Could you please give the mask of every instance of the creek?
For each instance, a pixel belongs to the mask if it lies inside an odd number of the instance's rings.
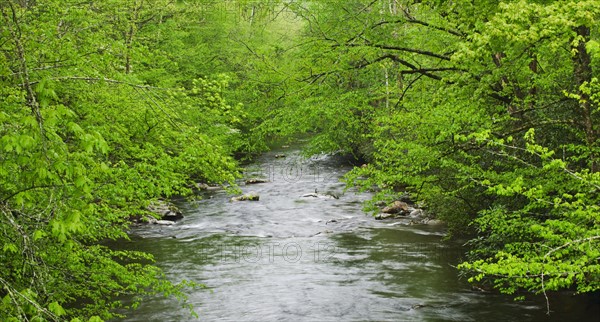
[[[370,198],[370,194],[344,190],[344,186],[338,179],[352,167],[346,158],[323,156],[303,159],[297,150],[281,149],[265,154],[247,168],[245,178],[258,177],[269,179],[267,183],[240,185],[244,192],[255,191],[261,196],[259,201],[230,202],[231,195],[221,190],[204,192],[202,200],[178,203],[185,217],[172,226],[148,225],[134,228],[131,233],[132,239],[123,247],[145,251],[154,255],[158,264],[172,281],[188,280],[204,284],[206,288],[191,291],[189,298],[201,320],[242,321],[596,321],[600,313],[599,305],[590,299],[564,294],[553,295],[550,299],[552,314],[546,317],[545,301],[541,295],[516,303],[511,296],[477,292],[459,276],[454,266],[460,261],[465,249],[458,243],[443,241],[446,229],[442,226],[420,225],[402,225],[399,221],[376,220],[363,212],[361,203]],[[148,299],[124,321],[191,321],[196,320],[176,300],[162,297]],[[316,192],[337,194],[340,199],[301,197]],[[287,157],[274,158],[279,153]]]

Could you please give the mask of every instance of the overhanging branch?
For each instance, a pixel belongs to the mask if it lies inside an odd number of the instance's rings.
[[[171,90],[179,90],[174,88],[168,88],[158,87],[146,85],[141,85],[128,82],[106,78],[91,77],[79,76],[65,76],[63,77],[59,77],[49,78],[49,80],[54,80],[58,81],[67,80],[73,80],[93,82],[103,82],[119,84],[127,85],[132,87],[146,89]],[[41,81],[33,81],[31,82],[18,84],[22,87],[25,86],[30,86],[38,83]]]
[[[450,57],[445,55],[439,54],[429,51],[412,48],[406,47],[388,45],[382,44],[363,43],[361,44],[353,44],[335,45],[332,46],[336,47],[342,46],[353,47],[370,47],[388,50],[407,52],[432,57],[447,61],[450,61]]]
[[[354,68],[363,68],[374,63],[388,59],[398,63],[410,69],[406,70],[401,70],[400,73],[403,74],[421,74],[430,78],[437,80],[442,80],[442,76],[431,74],[435,72],[450,71],[459,71],[460,69],[452,67],[438,68],[422,68],[414,65],[403,59],[395,55],[389,54],[385,54],[371,61],[367,61],[360,64]]]

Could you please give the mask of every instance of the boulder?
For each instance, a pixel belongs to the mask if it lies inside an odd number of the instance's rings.
[[[377,220],[392,219],[405,219],[407,218],[405,214],[401,213],[394,214],[386,213],[380,213],[374,216],[376,217],[373,217]]]
[[[428,219],[430,220],[425,220],[424,223],[428,225],[442,225],[446,224],[441,220],[437,219]]]
[[[410,307],[413,309],[418,309],[429,306],[426,304],[415,304]]]
[[[323,230],[325,231],[318,232],[315,234],[310,237],[312,237],[317,236],[323,234],[330,234],[334,232],[331,230]]]
[[[380,220],[393,218],[397,217],[393,214],[385,213],[380,213],[375,216],[376,221],[377,220]]]
[[[200,191],[211,191],[218,190],[222,188],[221,186],[210,185],[206,183],[196,183],[196,189]]]
[[[159,225],[174,225],[175,223],[174,221],[168,220],[157,220],[153,223]]]
[[[255,192],[248,192],[250,193],[243,194],[243,195],[231,198],[231,201],[258,201],[259,199],[259,195]]]
[[[426,215],[425,214],[424,210],[416,208],[414,208],[409,214],[410,217],[418,218],[422,218]]]
[[[398,215],[399,214],[404,215],[408,215],[409,213],[409,207],[407,203],[400,201],[394,201],[391,205],[387,206],[382,209],[382,213]]]
[[[196,183],[196,188],[199,190],[207,190],[211,187],[208,184],[204,183]]]
[[[307,197],[310,197],[324,199],[339,199],[339,196],[336,195],[332,193],[318,194],[320,193],[310,193],[300,196],[305,198]]]
[[[245,184],[249,185],[250,184],[254,184],[265,183],[270,182],[266,179],[256,178],[250,178],[245,181]]]
[[[165,201],[160,200],[157,202],[151,203],[147,208],[147,210],[160,216],[162,220],[176,221],[183,218],[181,211],[175,206]]]
[[[171,211],[164,215],[162,217],[163,220],[174,221],[176,221],[182,219],[183,217],[182,213],[178,210],[176,211]]]

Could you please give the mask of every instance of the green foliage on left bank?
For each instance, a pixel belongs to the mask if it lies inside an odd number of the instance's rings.
[[[245,117],[240,104],[229,104],[225,98],[229,76],[194,72],[203,61],[189,61],[182,49],[200,45],[186,31],[185,26],[201,26],[211,9],[200,1],[183,6],[171,1],[69,1],[45,0],[28,2],[8,0],[0,3],[0,266],[0,321],[104,320],[116,317],[115,309],[128,308],[117,299],[124,295],[138,299],[128,306],[135,306],[145,294],[163,293],[185,300],[183,290],[189,283],[171,284],[154,265],[150,254],[110,249],[104,241],[125,238],[130,216],[143,214],[148,204],[157,198],[189,195],[194,182],[233,183],[238,174],[236,161],[231,157],[244,143],[239,130]],[[183,41],[183,46],[168,45]]]

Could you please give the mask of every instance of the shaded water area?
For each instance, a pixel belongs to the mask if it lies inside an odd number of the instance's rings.
[[[245,176],[269,179],[268,183],[242,186],[243,192],[256,191],[260,196],[260,201],[229,202],[231,196],[222,191],[206,192],[202,200],[180,204],[186,217],[172,226],[151,225],[135,228],[127,247],[152,253],[169,278],[175,282],[184,279],[204,284],[207,288],[192,291],[188,299],[195,307],[200,320],[247,321],[598,321],[599,307],[588,299],[563,294],[550,297],[552,314],[546,317],[544,297],[538,296],[524,302],[513,302],[513,297],[475,292],[467,283],[459,278],[453,266],[459,262],[464,251],[459,244],[442,241],[445,227],[421,225],[406,226],[393,221],[377,221],[362,211],[361,203],[370,197],[368,193],[358,194],[351,190],[343,194],[344,185],[338,179],[352,167],[346,159],[330,156],[304,159],[295,150],[270,152],[249,166]],[[148,299],[124,321],[194,321],[187,310],[171,298],[158,297]],[[301,197],[316,190],[320,193],[330,192],[339,195],[339,199]],[[286,158],[274,158],[284,152]]]

